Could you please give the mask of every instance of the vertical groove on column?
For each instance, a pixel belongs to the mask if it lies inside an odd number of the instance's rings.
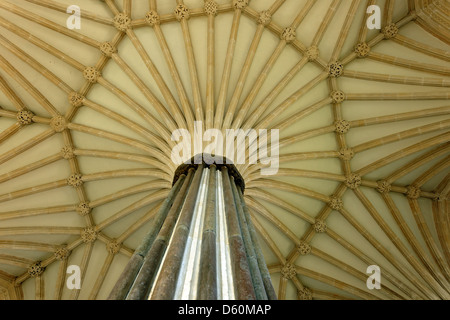
[[[141,300],[146,298],[154,281],[154,277],[165,251],[173,229],[177,220],[187,194],[190,189],[192,173],[194,169],[188,171],[188,175],[185,179],[185,182],[177,194],[174,202],[168,213],[163,225],[151,247],[147,254],[146,254],[144,262],[140,271],[127,297],[127,300]]]
[[[217,170],[216,180],[217,178],[217,190],[216,209],[218,214],[216,224],[217,239],[216,240],[216,248],[217,252],[216,257],[218,262],[217,267],[217,281],[219,288],[217,293],[220,300],[235,300],[235,292],[233,284],[233,274],[231,264],[231,260],[226,222],[225,205],[223,187],[223,175],[221,170]]]
[[[234,198],[236,205],[239,222],[244,245],[246,251],[254,289],[255,291],[256,299],[261,300],[268,300],[267,296],[257,258],[254,247],[254,244],[251,237],[244,214],[240,196],[239,195],[233,177],[231,177],[231,185],[233,192]]]
[[[179,220],[173,235],[172,243],[168,249],[167,257],[163,263],[158,279],[156,281],[151,298],[155,300],[166,300],[173,299],[176,287],[179,272],[188,236],[194,209],[200,185],[204,165],[200,164],[197,168],[192,183],[190,187],[180,214]]]
[[[256,255],[260,271],[263,281],[268,300],[278,300],[277,295],[273,287],[269,271],[266,264],[263,254],[258,242],[257,238],[257,234],[255,229],[251,221],[250,214],[247,207],[241,190],[239,188],[238,191],[241,200],[241,204],[243,209],[244,214],[250,234],[253,243],[253,247],[255,250]]]
[[[144,261],[144,258],[150,249],[166,218],[174,202],[174,200],[185,180],[186,175],[182,175],[173,187],[150,225],[150,229],[139,246],[135,251],[126,266],[111,292],[107,300],[121,300],[125,299]]]
[[[216,214],[217,216],[216,207],[216,165],[210,165],[210,174],[208,186],[208,192],[206,208],[206,214],[203,228],[203,232],[201,252],[201,258],[199,276],[199,284],[197,297],[201,300],[217,300],[217,286],[216,269],[217,265],[216,258]]]
[[[236,298],[239,300],[254,300],[256,299],[245,250],[239,225],[236,208],[227,167],[222,166],[225,206],[228,234],[232,263],[233,277],[235,282]]]

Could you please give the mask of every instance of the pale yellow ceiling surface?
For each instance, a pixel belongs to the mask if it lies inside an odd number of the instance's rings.
[[[0,297],[35,299],[106,299],[170,188],[176,165],[169,160],[171,122],[188,119],[182,108],[187,104],[196,120],[205,121],[208,110],[224,124],[228,110],[234,125],[243,107],[247,107],[240,125],[249,124],[251,128],[280,129],[280,169],[275,176],[261,176],[258,165],[237,166],[246,181],[245,197],[260,236],[260,242],[279,298],[348,299],[448,299],[450,295],[450,226],[448,212],[449,175],[450,73],[448,1],[427,1],[251,0],[246,8],[236,9],[232,0],[216,0],[219,10],[213,19],[204,14],[204,0],[184,0],[191,13],[189,20],[177,21],[173,11],[180,1],[74,0],[69,3],[82,8],[80,31],[66,28],[66,1],[0,0],[0,272]],[[396,25],[398,34],[389,40],[381,30],[366,30],[367,8],[373,2],[381,7],[382,27]],[[68,265],[79,265],[82,272],[82,290],[71,290],[64,284]],[[366,268],[373,263],[381,267],[382,290],[368,290]],[[130,12],[131,26],[125,33],[116,28],[113,20],[117,12]],[[94,66],[102,71],[97,83],[90,84],[83,76],[84,68]],[[155,3],[161,22],[156,27],[146,24],[145,15]],[[117,53],[108,58],[98,49],[102,43],[117,41]],[[286,43],[280,34],[297,20],[295,41]],[[50,121],[59,114],[66,117],[66,130],[56,133]],[[34,113],[33,123],[20,125],[16,114],[23,109]],[[68,101],[69,92],[77,92],[86,97],[83,106],[75,107]],[[275,10],[267,27],[257,24],[260,11]],[[338,78],[329,76],[328,65],[339,61],[344,71]],[[354,46],[362,42],[371,45],[367,57],[357,57]],[[81,232],[88,227],[98,232],[95,242],[85,242]],[[39,261],[46,269],[38,278],[29,273],[30,266]],[[67,184],[66,179],[78,172],[84,183],[76,188]],[[57,260],[54,253],[63,245],[70,248],[67,260]],[[75,210],[81,202],[88,202],[93,209],[84,217]],[[64,159],[60,151],[65,145],[75,149],[75,158]],[[389,179],[390,193],[379,193],[377,182]],[[314,219],[324,219],[327,232],[314,231]],[[296,249],[305,240],[313,249],[303,256]],[[306,52],[316,44],[319,56],[309,62]],[[213,80],[214,100],[207,99],[209,75]],[[346,98],[339,102],[329,98],[336,91],[342,91]],[[155,101],[168,110],[170,122],[163,118]],[[280,84],[298,63],[303,64],[280,88]],[[208,47],[213,49],[214,64],[208,69]],[[349,178],[353,173],[361,180],[353,190]],[[353,158],[341,157],[340,150],[354,151]],[[120,252],[111,251],[111,241],[120,243]],[[194,106],[201,106],[204,118],[198,119]],[[342,207],[333,207],[333,196],[342,200]],[[351,125],[341,133],[336,122]],[[208,30],[214,33],[214,44],[208,42]],[[217,108],[220,103],[225,107],[223,118]],[[235,40],[232,36],[232,25],[238,26]],[[230,43],[236,46],[230,55]]]

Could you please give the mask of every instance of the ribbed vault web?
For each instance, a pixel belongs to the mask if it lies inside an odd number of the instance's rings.
[[[246,182],[245,199],[250,209],[279,299],[448,299],[450,295],[448,198],[449,192],[449,110],[450,61],[448,41],[449,5],[447,1],[303,0],[204,1],[200,0],[138,0],[71,1],[82,9],[82,29],[70,30],[66,27],[67,1],[45,0],[0,1],[0,290],[2,297],[37,299],[105,299],[170,189],[175,167],[169,155],[175,143],[169,138],[176,128],[186,128],[192,132],[195,119],[204,123],[206,128],[280,129],[280,168],[275,176],[262,176],[260,164],[236,166]],[[366,285],[368,265],[379,265],[383,284],[381,290],[369,290]],[[368,30],[366,8],[378,4],[382,12],[381,30]],[[76,265],[81,268],[81,290],[71,290],[66,286],[67,266]]]

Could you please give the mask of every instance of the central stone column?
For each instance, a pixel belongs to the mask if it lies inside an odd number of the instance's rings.
[[[203,154],[195,157],[188,163],[180,165],[175,173],[172,189],[156,216],[146,236],[134,253],[108,298],[114,300],[176,299],[191,300],[197,299],[202,300],[257,300],[277,299],[271,281],[270,276],[257,240],[256,233],[243,197],[245,186],[244,181],[234,165],[224,158],[217,162],[217,157]]]

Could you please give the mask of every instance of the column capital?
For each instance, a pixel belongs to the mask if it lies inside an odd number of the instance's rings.
[[[199,164],[203,164],[207,168],[213,165],[220,171],[224,166],[228,169],[229,173],[234,179],[237,186],[241,189],[242,193],[244,193],[245,187],[245,183],[243,178],[235,166],[232,161],[225,157],[222,157],[209,154],[197,154],[189,160],[182,164],[176,169],[172,183],[172,187],[183,173],[186,175],[190,168],[196,169]]]

